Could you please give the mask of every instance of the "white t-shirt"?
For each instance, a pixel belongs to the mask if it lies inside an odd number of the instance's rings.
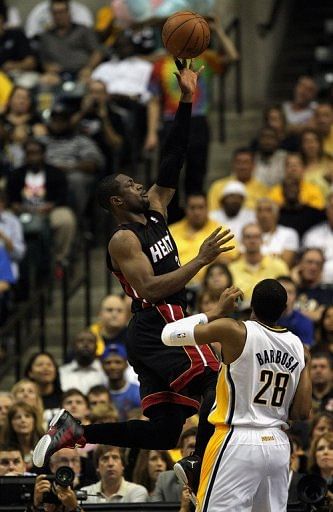
[[[324,222],[316,226],[315,226],[306,232],[303,237],[302,244],[304,248],[320,248],[323,252],[325,257],[325,261],[323,270],[322,283],[333,283],[333,230],[330,226],[328,222]]]
[[[130,96],[139,96],[141,103],[145,103],[150,99],[150,94],[148,90],[148,86],[153,68],[153,64],[137,57],[130,57],[130,58],[119,60],[114,59],[104,63],[96,67],[92,74],[92,79],[104,82],[107,88],[107,92],[110,94]]]
[[[238,214],[234,217],[228,217],[222,208],[217,210],[210,212],[210,218],[216,221],[224,227],[229,228],[234,235],[237,242],[241,243],[242,234],[242,230],[245,225],[249,223],[256,222],[255,214],[253,210],[246,208],[241,208]]]
[[[299,241],[299,236],[296,230],[292,228],[287,227],[280,225],[278,225],[273,233],[263,233],[263,241],[261,249],[262,254],[266,255],[267,254],[271,255],[280,256],[283,251],[286,250],[297,252],[299,249],[300,242]]]

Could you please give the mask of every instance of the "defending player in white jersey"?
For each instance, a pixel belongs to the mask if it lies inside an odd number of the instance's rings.
[[[199,345],[215,341],[221,342],[222,361],[216,391],[216,400],[208,420],[215,425],[215,431],[207,446],[202,464],[198,494],[198,512],[282,512],[287,510],[289,460],[290,447],[288,438],[284,430],[288,428],[287,419],[303,420],[309,417],[311,406],[311,382],[309,374],[309,354],[298,337],[276,324],[286,306],[287,296],[285,289],[277,280],[265,279],[255,286],[251,301],[252,313],[250,321],[240,322],[225,317],[237,309],[237,300],[242,299],[242,291],[235,287],[228,288],[221,296],[218,305],[206,315],[200,313],[165,326],[162,335],[163,342],[167,345]]]

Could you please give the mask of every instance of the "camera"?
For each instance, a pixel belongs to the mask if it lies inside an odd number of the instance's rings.
[[[332,489],[332,485],[328,485],[325,479],[324,479],[318,475],[305,475],[299,482],[297,486],[297,492],[299,500],[305,505],[304,511],[309,511],[328,512],[332,510],[332,509],[327,498],[327,491]]]
[[[51,491],[47,493],[44,493],[43,500],[44,503],[59,504],[61,503],[57,496],[56,485],[66,488],[72,485],[74,481],[75,475],[74,471],[70,467],[66,466],[60,466],[56,471],[55,475],[47,475],[46,479],[52,483],[51,487]]]

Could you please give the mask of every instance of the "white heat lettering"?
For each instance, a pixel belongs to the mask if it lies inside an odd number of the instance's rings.
[[[166,256],[173,251],[174,248],[173,248],[171,240],[169,235],[167,235],[153,245],[150,248],[150,250],[152,257],[154,263],[162,259]]]

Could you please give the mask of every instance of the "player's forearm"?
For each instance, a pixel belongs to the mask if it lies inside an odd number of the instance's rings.
[[[177,188],[180,172],[184,162],[188,145],[192,104],[187,101],[181,101],[178,108],[172,127],[168,135],[162,150],[162,158],[156,183],[160,186],[174,189]],[[191,96],[183,94],[183,97],[188,100]]]
[[[153,276],[145,284],[145,289],[143,295],[144,298],[150,302],[156,303],[175,293],[176,293],[183,289],[186,285],[198,272],[205,264],[197,257],[188,263],[180,267],[176,270],[163,275]]]

